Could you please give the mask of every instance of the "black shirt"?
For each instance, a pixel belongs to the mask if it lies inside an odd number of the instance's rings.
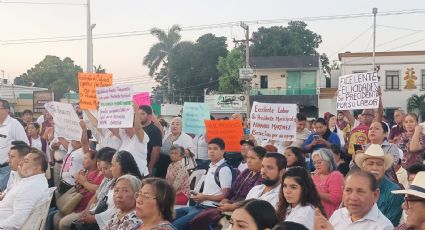
[[[150,161],[150,157],[153,147],[157,146],[161,147],[162,145],[162,135],[160,129],[157,127],[151,122],[148,126],[143,127],[144,131],[145,131],[149,138],[149,141],[147,145],[148,156],[147,160]]]

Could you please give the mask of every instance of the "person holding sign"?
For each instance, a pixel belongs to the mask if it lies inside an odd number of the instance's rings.
[[[134,126],[130,128],[119,128],[119,137],[121,138],[122,144],[118,151],[126,151],[130,152],[133,156],[137,164],[141,174],[144,176],[149,176],[149,171],[147,165],[147,145],[149,141],[149,136],[145,132],[142,127],[142,123],[140,115],[137,111],[139,107],[134,103]]]
[[[310,135],[307,139],[304,144],[304,150],[308,152],[312,152],[317,150],[321,148],[328,148],[330,149],[332,145],[335,145],[340,146],[340,141],[338,136],[334,133],[330,131],[324,118],[318,118],[315,124],[316,132],[311,134]]]

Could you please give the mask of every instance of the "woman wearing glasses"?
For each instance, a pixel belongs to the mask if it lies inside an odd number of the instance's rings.
[[[136,202],[135,195],[140,187],[141,181],[136,177],[132,175],[128,174],[118,178],[116,184],[114,188],[114,193],[113,198],[115,206],[118,210],[109,221],[107,225],[103,230],[136,230],[140,224],[140,221],[137,217],[135,211]]]
[[[139,230],[177,230],[170,222],[172,221],[174,214],[175,192],[173,188],[166,180],[158,178],[147,178],[142,181],[141,189],[135,194],[136,200],[136,215],[143,223],[140,225]]]

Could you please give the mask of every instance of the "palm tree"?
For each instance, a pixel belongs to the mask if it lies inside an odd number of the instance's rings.
[[[171,80],[169,75],[168,66],[168,58],[169,54],[173,52],[173,50],[179,42],[181,38],[180,31],[181,31],[181,27],[177,25],[173,25],[166,34],[166,32],[158,28],[152,28],[150,32],[153,35],[158,38],[159,42],[153,45],[150,49],[148,53],[144,58],[143,63],[145,65],[149,68],[149,75],[152,76],[160,67],[162,65],[166,67],[167,71],[166,77],[168,78],[168,94],[170,94],[171,88]]]
[[[415,94],[408,98],[407,104],[407,108],[408,112],[418,112],[419,118],[419,119],[423,120],[423,116],[425,115],[425,94],[419,96]]]
[[[95,73],[106,73],[106,69],[104,68],[99,64],[98,66],[94,66],[94,69]]]

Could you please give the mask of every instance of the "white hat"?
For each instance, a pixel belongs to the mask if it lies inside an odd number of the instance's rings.
[[[384,160],[385,164],[385,170],[387,170],[393,166],[394,161],[394,157],[390,154],[385,154],[380,144],[371,144],[366,150],[364,153],[359,153],[355,155],[355,162],[358,167],[362,168],[363,161],[369,158],[379,158]]]
[[[400,190],[396,190],[392,191],[392,193],[397,194],[406,194],[415,196],[420,197],[425,199],[425,171],[422,171],[417,173],[412,183],[409,188],[410,189]]]

